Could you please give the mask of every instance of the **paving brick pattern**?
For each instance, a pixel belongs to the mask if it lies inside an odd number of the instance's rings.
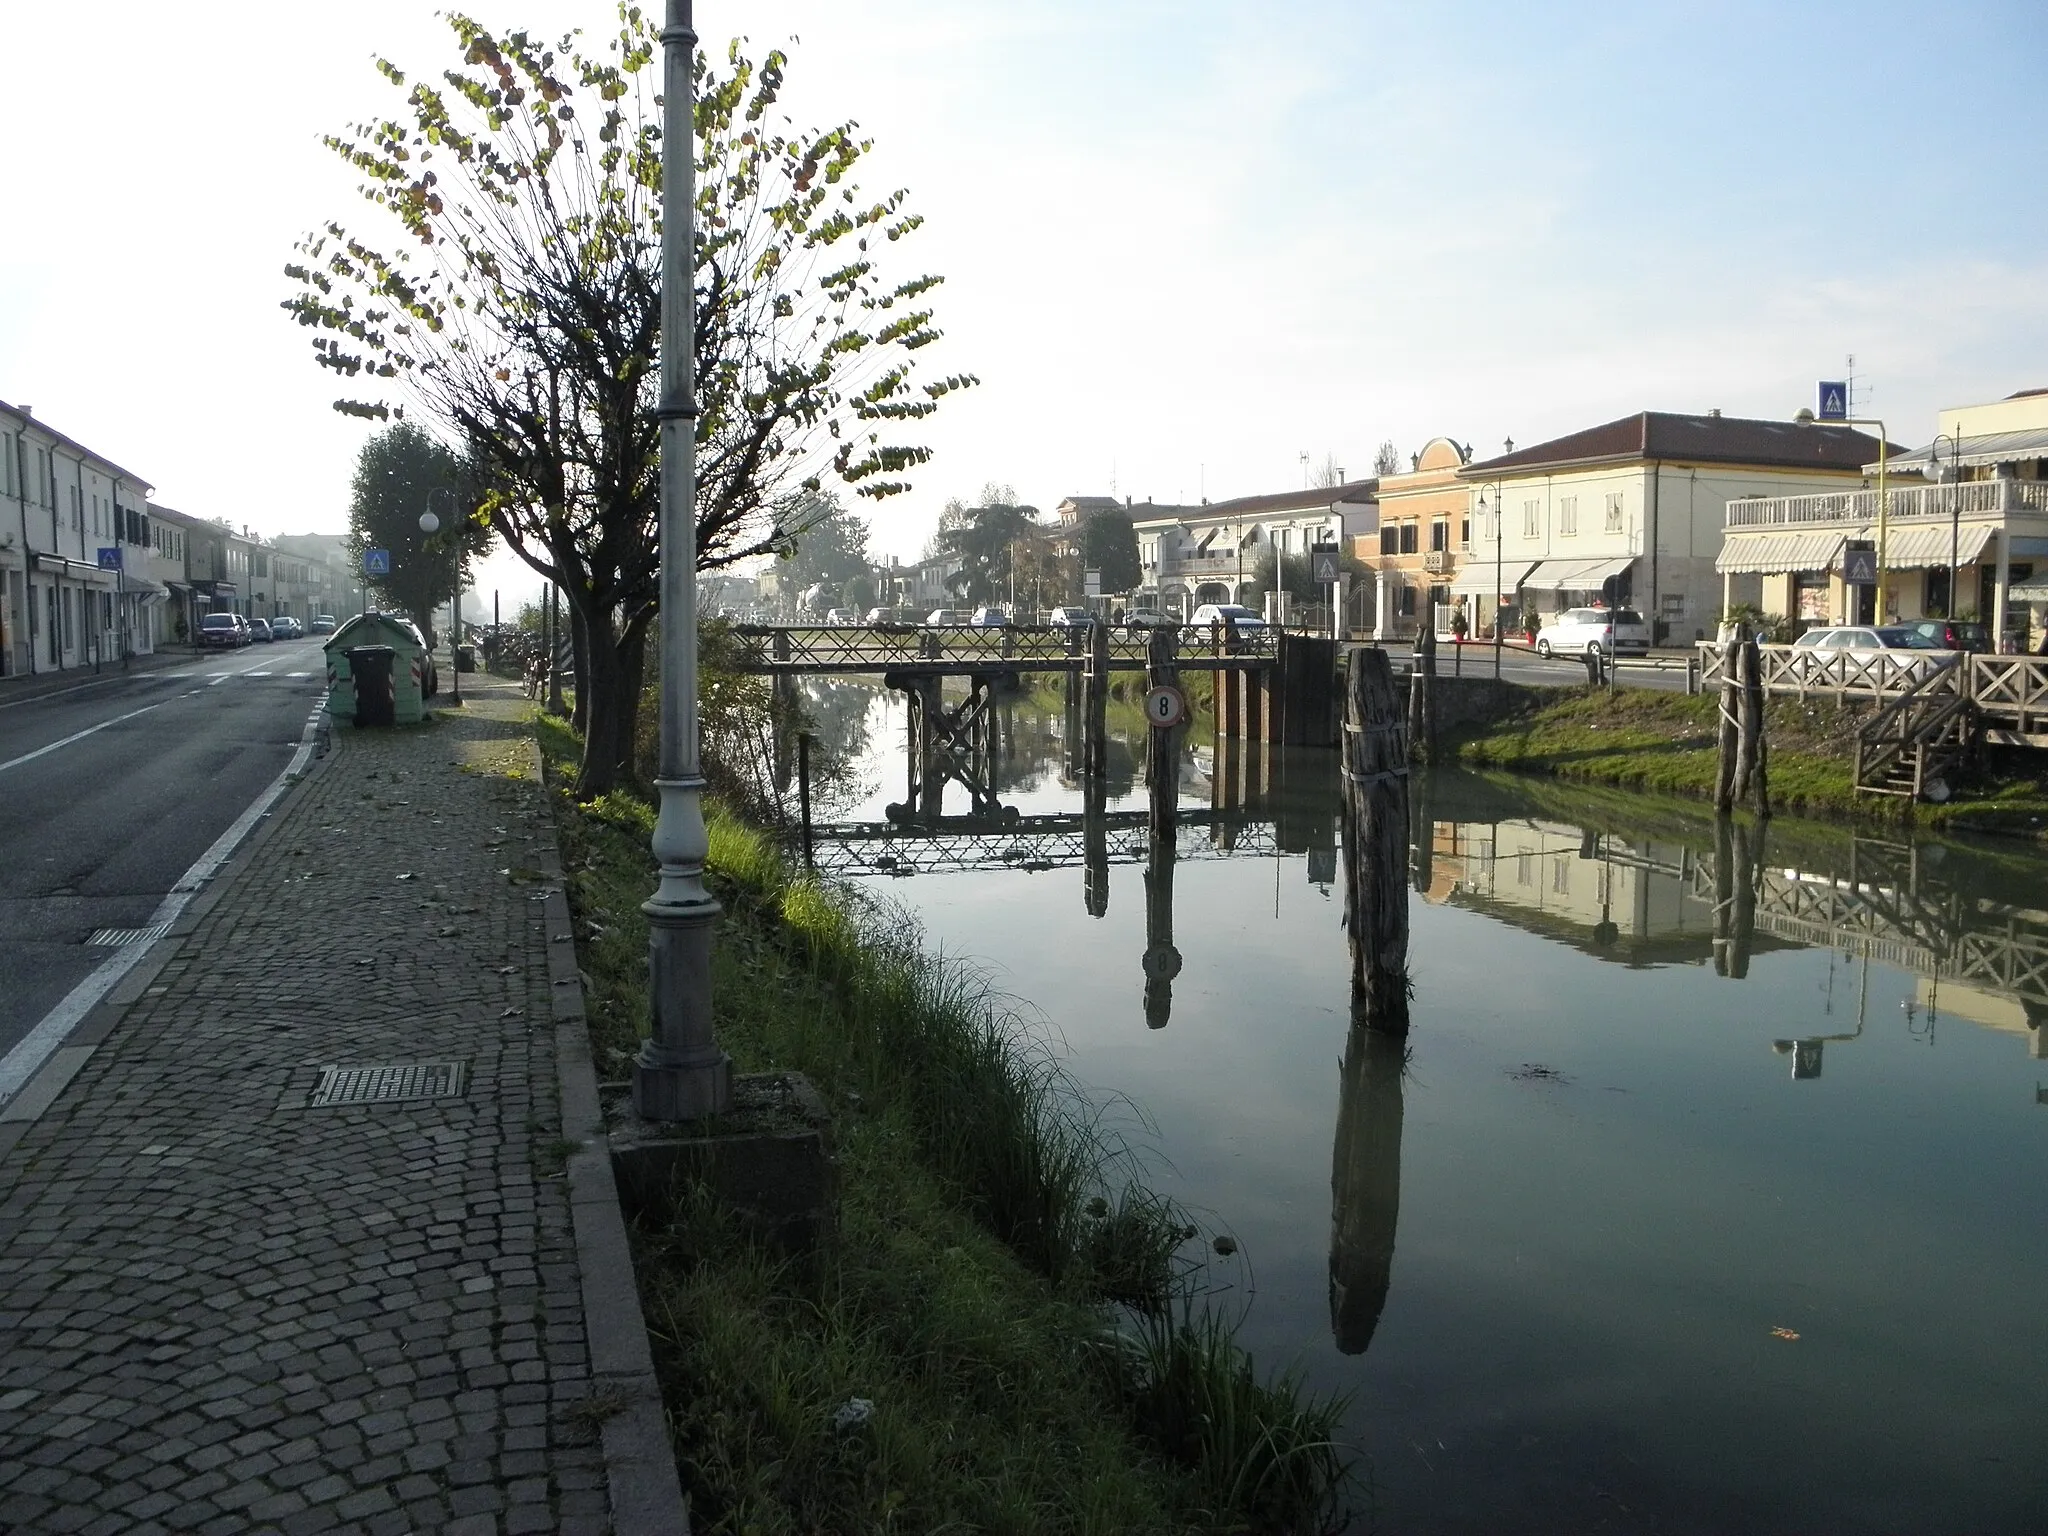
[[[278,812],[282,819],[60,1099],[0,1161],[0,1532],[604,1532],[608,1509],[561,1148],[541,882],[553,845],[538,785],[505,774],[530,759],[516,696],[482,690],[469,709],[413,731],[335,735],[333,759]],[[461,1100],[305,1109],[322,1064],[467,1059],[471,1086]]]

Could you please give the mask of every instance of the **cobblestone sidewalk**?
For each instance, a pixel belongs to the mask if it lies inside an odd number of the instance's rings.
[[[611,1529],[604,1444],[616,1391],[594,1378],[562,1128],[550,962],[554,842],[516,689],[464,679],[471,705],[404,732],[335,732],[332,758],[299,788],[85,1067],[0,1161],[0,1529],[9,1532],[601,1532]],[[308,1108],[323,1066],[461,1062],[468,1084],[462,1096]]]

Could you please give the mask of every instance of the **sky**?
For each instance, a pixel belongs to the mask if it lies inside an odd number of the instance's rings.
[[[1329,459],[1362,477],[1384,439],[1407,455],[1442,433],[1489,455],[1646,409],[1788,418],[1855,355],[1859,405],[1909,445],[1933,435],[1935,410],[2048,383],[2048,7],[2035,4],[1352,4],[921,0],[697,2],[697,29],[717,49],[734,33],[792,52],[785,106],[806,127],[852,118],[875,143],[862,187],[907,189],[925,227],[887,252],[896,274],[942,273],[929,371],[980,377],[925,424],[934,456],[905,495],[867,504],[873,552],[915,557],[948,499],[1003,482],[1043,509],[1074,493],[1189,502],[1294,488]],[[333,385],[281,308],[295,239],[329,218],[374,218],[320,137],[397,104],[370,62],[380,52],[414,73],[455,63],[445,24],[428,4],[362,0],[341,8],[101,3],[15,8],[0,116],[0,395],[154,483],[159,502],[272,534],[344,528],[351,467],[370,426],[332,411]],[[479,1],[471,13],[495,28],[604,34],[615,12],[601,3]],[[537,583],[505,555],[477,583],[511,601]]]

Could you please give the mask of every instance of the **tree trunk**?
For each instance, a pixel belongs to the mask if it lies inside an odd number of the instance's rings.
[[[571,716],[572,728],[580,734],[587,732],[590,694],[589,634],[584,615],[579,605],[565,591],[564,595],[569,612],[571,636],[571,661],[574,695]]]

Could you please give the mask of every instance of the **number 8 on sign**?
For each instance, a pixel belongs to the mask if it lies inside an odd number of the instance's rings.
[[[1186,700],[1179,688],[1166,684],[1150,687],[1145,696],[1144,707],[1147,718],[1154,728],[1169,729],[1182,723],[1186,715]]]

